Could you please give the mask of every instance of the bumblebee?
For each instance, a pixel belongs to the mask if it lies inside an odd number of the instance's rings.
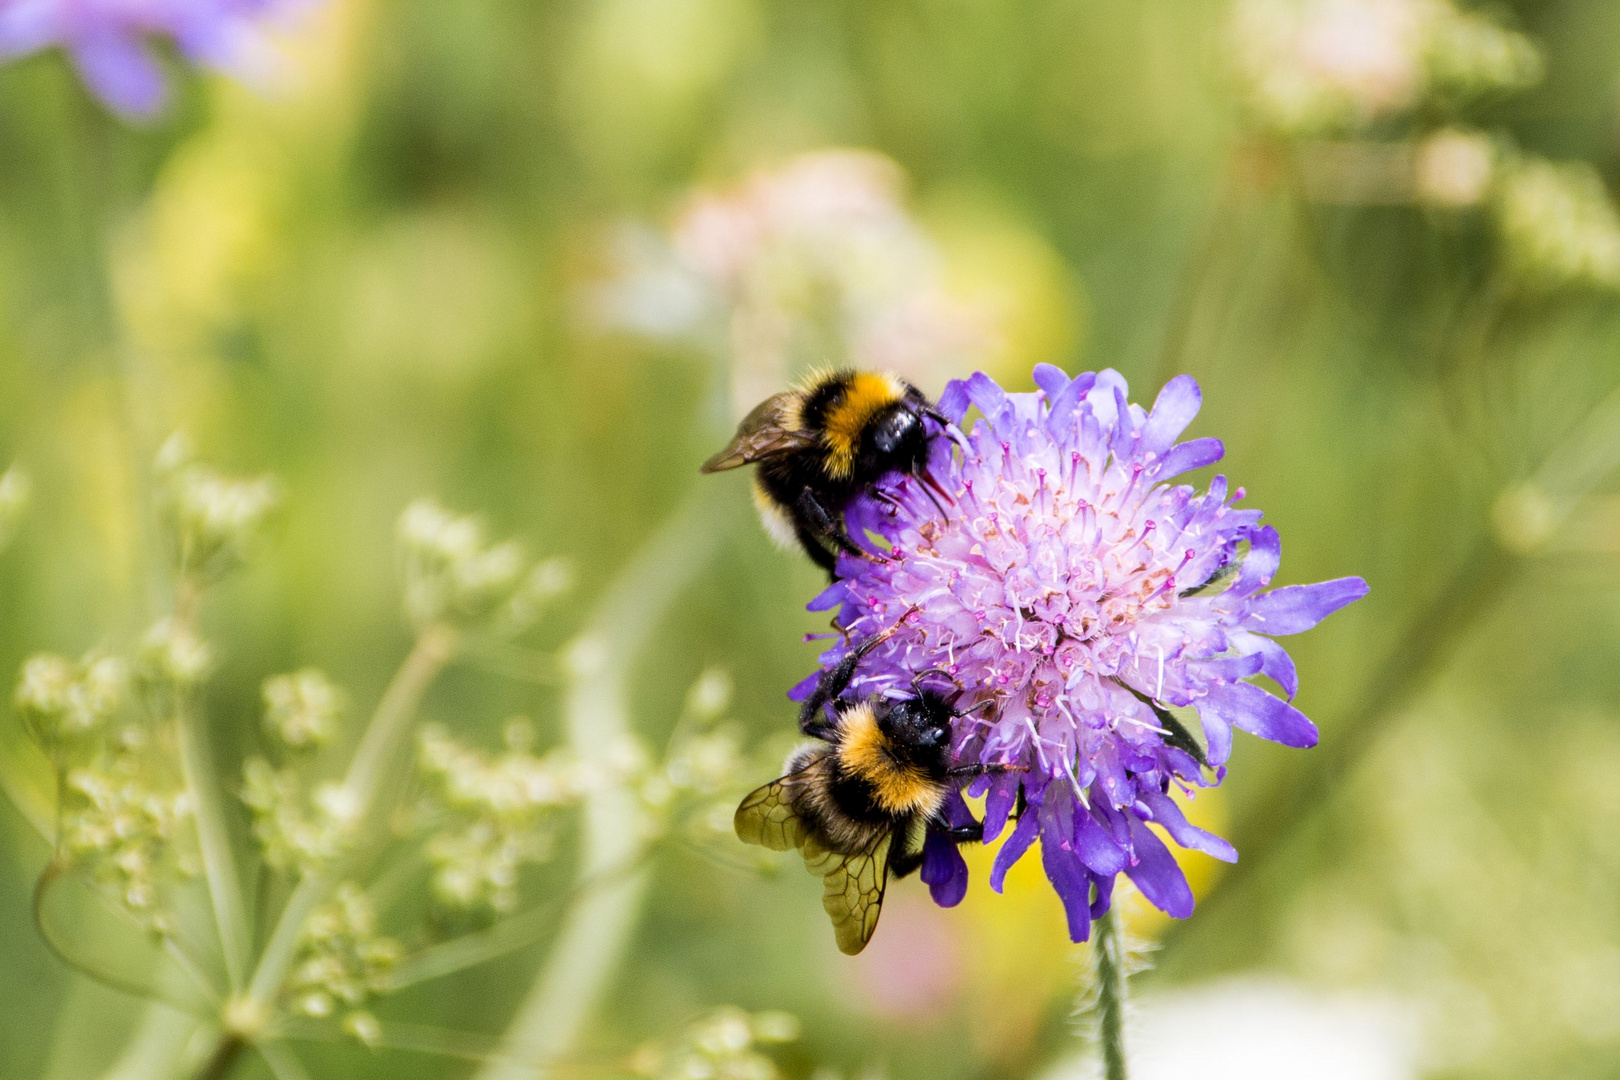
[[[885,634],[870,640],[823,676],[800,712],[800,730],[820,741],[802,747],[787,759],[783,776],[751,793],[741,802],[733,821],[740,840],[780,851],[798,848],[809,871],[823,878],[823,901],[841,951],[852,956],[863,950],[875,930],[889,874],[904,877],[922,865],[924,841],[931,831],[958,843],[982,841],[983,825],[951,826],[943,815],[948,794],[968,779],[999,768],[980,764],[951,765],[951,721],[960,714],[942,696],[918,685],[926,672],[913,681],[911,698],[844,698],[858,662]],[[829,722],[824,709],[831,703],[837,719]]]
[[[919,390],[892,374],[836,369],[814,375],[798,388],[768,397],[743,419],[730,443],[700,466],[704,475],[758,463],[753,495],[768,533],[784,548],[798,544],[815,563],[833,575],[838,553],[862,554],[843,526],[843,513],[851,498],[889,472],[921,473],[926,461],[929,437],[924,420],[929,416],[943,426],[948,422]]]

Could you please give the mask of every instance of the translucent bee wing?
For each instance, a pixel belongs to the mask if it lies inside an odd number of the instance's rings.
[[[847,955],[859,954],[869,941],[878,922],[888,874],[888,856],[893,833],[885,832],[876,836],[865,849],[847,854],[830,851],[811,838],[802,845],[806,868],[824,878],[823,904],[832,921],[839,950]]]
[[[816,446],[816,437],[813,433],[802,430],[793,414],[801,395],[790,391],[774,395],[759,404],[741,421],[734,436],[727,446],[703,463],[699,471],[705,474],[732,469],[764,459]]]
[[[806,834],[801,821],[792,806],[788,789],[794,777],[787,776],[758,788],[743,799],[734,816],[734,828],[739,839],[777,851],[785,851],[803,844]]]

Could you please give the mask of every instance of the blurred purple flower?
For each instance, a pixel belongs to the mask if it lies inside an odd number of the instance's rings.
[[[993,889],[1039,836],[1045,872],[1066,906],[1071,937],[1084,940],[1091,921],[1108,909],[1116,876],[1123,871],[1152,903],[1177,918],[1190,915],[1194,898],[1175,860],[1148,821],[1182,845],[1233,862],[1230,843],[1187,822],[1169,790],[1214,786],[1224,777],[1234,727],[1292,747],[1310,747],[1318,741],[1315,725],[1290,703],[1244,680],[1264,673],[1292,699],[1298,686],[1294,665],[1273,636],[1302,632],[1368,591],[1360,577],[1264,591],[1279,566],[1278,535],[1217,475],[1204,493],[1167,481],[1222,457],[1219,439],[1176,441],[1200,408],[1200,388],[1186,375],[1167,383],[1150,413],[1128,403],[1124,378],[1112,370],[1070,378],[1055,366],[1036,368],[1037,393],[1007,394],[983,373],[948,385],[938,407],[958,424],[972,405],[983,415],[969,435],[935,439],[928,478],[895,477],[850,509],[852,535],[875,534],[871,558],[842,558],[837,581],[810,605],[814,611],[837,607],[849,639],[821,657],[833,664],[852,646],[899,623],[900,629],[868,654],[851,692],[904,695],[918,673],[940,668],[962,689],[957,708],[995,703],[956,722],[956,758],[1026,768],[978,780],[972,793],[985,795],[985,839],[1005,832],[1021,789],[1025,806],[997,854],[990,878]],[[961,899],[967,869],[951,843],[930,844],[922,876],[943,905]],[[1194,707],[1204,733],[1200,745],[1169,708]],[[943,676],[929,674],[930,685],[949,689]]]
[[[167,100],[167,81],[152,51],[150,38],[169,38],[184,57],[196,65],[222,71],[249,82],[262,81],[273,61],[259,26],[264,19],[291,6],[292,0],[0,0],[0,62],[58,46],[67,50],[85,83],[108,106],[129,117],[146,117],[156,112]]]

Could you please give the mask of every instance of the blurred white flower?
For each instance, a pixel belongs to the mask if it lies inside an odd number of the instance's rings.
[[[128,666],[121,658],[90,656],[77,663],[55,654],[36,654],[24,662],[13,698],[14,706],[29,735],[50,754],[104,729],[126,700],[129,678]]]
[[[182,570],[195,572],[213,568],[217,560],[244,557],[280,500],[279,487],[268,477],[245,479],[227,477],[194,460],[189,442],[181,434],[174,434],[161,447],[155,464],[163,505],[173,529]]]
[[[441,620],[486,624],[497,633],[511,635],[529,627],[550,603],[573,586],[573,569],[569,560],[554,558],[531,566],[517,542],[489,543],[482,521],[474,516],[453,514],[429,499],[419,499],[410,504],[399,519],[398,534],[403,557],[406,606],[411,619],[419,626]]]
[[[1434,90],[1470,93],[1532,85],[1541,75],[1540,55],[1529,40],[1484,18],[1457,10],[1448,0],[1238,0],[1231,19],[1234,60],[1249,105],[1261,123],[1287,133],[1356,129],[1386,115],[1409,109]]]
[[[1506,261],[1521,282],[1539,288],[1579,285],[1611,290],[1620,288],[1620,220],[1600,176],[1587,162],[1552,162],[1526,155],[1507,169],[1497,188],[1495,204]]]
[[[1419,202],[1442,208],[1460,208],[1478,205],[1485,199],[1495,173],[1497,152],[1493,140],[1484,133],[1454,129],[1444,129],[1430,136],[1419,145],[1415,167],[1415,191]]]
[[[262,758],[252,757],[244,761],[241,798],[253,815],[253,833],[266,864],[276,869],[308,873],[323,866],[348,847],[358,807],[351,791],[339,783],[321,784],[307,797],[300,776],[292,769],[277,770]]]
[[[387,977],[404,953],[399,943],[378,933],[375,908],[363,889],[350,881],[338,887],[333,900],[312,912],[302,931],[299,955],[284,991],[296,1011],[316,1019],[331,1016],[340,1008],[354,1009],[387,989]]]
[[[905,208],[903,171],[887,157],[864,151],[828,150],[804,154],[730,189],[697,192],[676,219],[666,246],[645,233],[629,233],[621,246],[622,273],[596,296],[597,315],[611,324],[660,337],[699,333],[715,321],[723,323],[732,358],[732,405],[739,416],[809,365],[837,364],[894,371],[927,388],[989,348],[991,334],[987,315],[952,297],[944,286],[941,254]]]
[[[212,670],[214,659],[211,647],[186,625],[166,617],[153,625],[142,640],[139,654],[141,675],[151,683],[166,685],[176,689],[190,688],[202,682]]]
[[[294,673],[274,676],[265,680],[261,691],[265,707],[264,722],[266,729],[287,747],[296,750],[318,747],[330,739],[345,704],[344,693],[318,669],[306,668]]]
[[[533,741],[532,725],[519,717],[506,725],[507,752],[491,756],[460,744],[441,727],[429,726],[418,736],[418,770],[433,799],[439,803],[441,818],[427,845],[427,856],[433,867],[432,887],[439,902],[454,909],[506,912],[516,908],[518,877],[522,865],[549,859],[552,845],[552,812],[577,801],[591,778],[566,752],[556,751],[539,758],[528,751]]]

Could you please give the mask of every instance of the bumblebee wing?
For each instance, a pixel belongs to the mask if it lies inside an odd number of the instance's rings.
[[[772,396],[753,409],[740,423],[736,433],[727,446],[703,463],[699,470],[705,474],[732,469],[747,464],[814,446],[817,442],[814,434],[800,429],[791,416],[800,395],[794,392],[784,392]]]
[[[739,839],[777,851],[783,851],[803,845],[806,834],[802,822],[792,806],[789,789],[797,774],[791,774],[758,788],[743,799],[734,816],[734,827]]]
[[[888,854],[893,838],[892,832],[878,834],[864,849],[848,854],[827,850],[812,838],[802,845],[806,866],[824,879],[823,905],[833,923],[836,941],[840,951],[848,955],[859,954],[869,941],[877,924],[888,877]]]

